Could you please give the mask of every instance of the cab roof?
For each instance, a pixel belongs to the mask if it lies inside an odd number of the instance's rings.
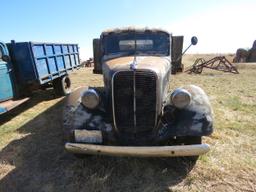
[[[140,33],[147,32],[163,32],[167,34],[171,34],[169,32],[163,29],[159,28],[150,28],[146,27],[142,28],[138,27],[125,27],[123,28],[116,28],[108,29],[104,31],[103,31],[101,35],[107,35],[111,33],[116,33],[131,32],[142,32]]]

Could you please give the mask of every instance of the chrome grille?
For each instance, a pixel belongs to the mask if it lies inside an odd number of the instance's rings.
[[[127,133],[140,134],[144,132],[151,132],[155,126],[156,122],[156,84],[157,78],[155,73],[151,71],[137,70],[135,71],[121,71],[116,73],[113,78],[113,113],[114,117],[115,125],[119,132],[123,133]],[[135,84],[135,89],[133,88]],[[135,103],[135,108],[133,107]],[[135,92],[136,94],[134,98]]]

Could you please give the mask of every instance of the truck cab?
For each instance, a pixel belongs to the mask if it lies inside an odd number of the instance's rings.
[[[146,157],[151,156],[159,157],[176,156],[196,156],[204,153],[209,150],[209,145],[201,143],[201,137],[206,136],[211,134],[213,130],[212,123],[212,110],[207,95],[200,87],[193,85],[189,85],[182,87],[178,87],[173,90],[169,90],[169,83],[171,83],[172,73],[182,70],[181,61],[183,36],[174,37],[171,33],[161,29],[135,28],[125,28],[103,31],[99,39],[93,39],[94,53],[94,73],[98,73],[103,75],[104,87],[85,87],[74,92],[68,97],[66,106],[64,112],[64,128],[67,140],[65,147],[68,151],[75,153],[129,156],[142,156]],[[191,45],[195,45],[198,41],[194,36],[191,40]]]
[[[9,53],[6,44],[0,42],[0,80],[1,84],[0,89],[0,102],[12,99],[14,96],[14,87],[13,80],[14,76],[13,72],[12,63],[11,64]],[[0,106],[0,114],[5,112],[6,110],[6,108]]]
[[[1,86],[0,89],[0,101],[1,101],[13,98],[14,94],[13,85],[13,79],[12,81],[13,76],[13,72],[11,63],[8,58],[9,58],[9,53],[7,48],[5,44],[1,43],[0,44],[0,75]]]

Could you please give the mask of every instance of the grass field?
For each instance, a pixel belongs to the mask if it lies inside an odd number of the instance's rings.
[[[85,159],[77,159],[63,150],[62,117],[61,112],[63,104],[63,98],[55,98],[52,90],[42,91],[33,94],[33,98],[19,109],[15,109],[12,113],[0,118],[0,192],[46,191],[44,192],[62,191],[182,191],[256,191],[256,80],[256,67],[252,65],[239,66],[240,74],[236,75],[214,71],[206,70],[200,75],[189,75],[184,73],[173,76],[170,83],[171,89],[182,85],[193,84],[201,86],[208,94],[214,110],[215,130],[211,137],[204,138],[204,142],[211,144],[211,151],[200,157],[195,166],[190,169],[185,166],[176,158],[171,158],[168,163],[157,159],[123,158],[91,156]],[[83,85],[98,86],[102,85],[102,75],[92,75],[92,69],[84,68],[72,74],[73,86],[78,87]],[[190,65],[198,55],[188,55],[183,59],[186,66]],[[204,55],[204,57],[212,57],[212,55]]]

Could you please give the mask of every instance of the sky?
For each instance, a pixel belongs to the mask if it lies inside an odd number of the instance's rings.
[[[92,39],[99,37],[102,31],[106,29],[112,28],[132,26],[145,27],[159,27],[167,30],[174,35],[185,35],[184,47],[188,46],[190,42],[190,38],[195,35],[199,40],[198,44],[190,49],[187,53],[234,53],[238,47],[250,48],[256,38],[256,27],[255,23],[256,15],[256,0],[152,0],[54,0],[0,0],[1,17],[0,32],[0,40],[4,42],[17,41],[53,42],[66,43],[78,43],[80,48],[80,57],[85,60],[92,56]]]

